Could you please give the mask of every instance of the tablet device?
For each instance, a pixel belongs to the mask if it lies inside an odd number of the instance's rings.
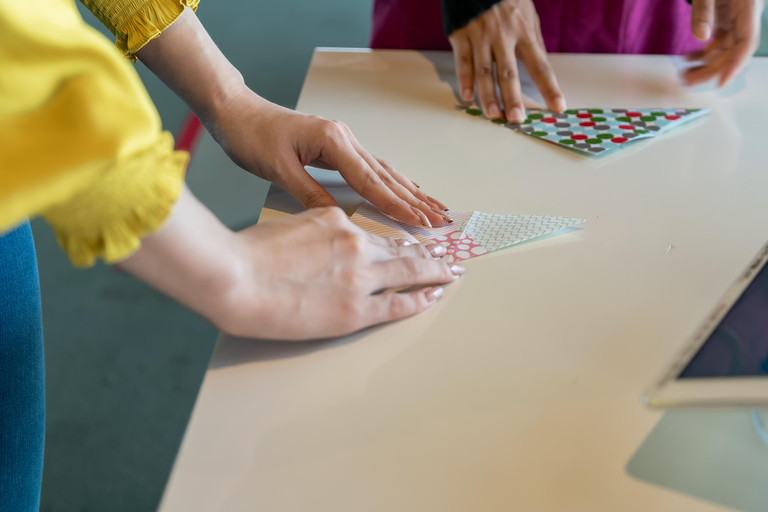
[[[688,342],[683,350],[644,396],[642,401],[650,407],[718,406],[747,406],[768,405],[768,265],[768,244],[766,244],[744,272],[725,294]]]

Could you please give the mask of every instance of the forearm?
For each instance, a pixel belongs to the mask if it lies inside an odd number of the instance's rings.
[[[237,257],[236,236],[196,199],[189,190],[185,187],[171,214],[161,229],[155,233],[144,238],[140,249],[130,257],[118,264],[120,268],[205,317],[219,328],[225,328],[230,305],[227,299],[238,281],[241,263]]]
[[[178,20],[136,53],[139,59],[174,92],[182,98],[203,123],[211,122],[236,97],[245,90],[242,75],[225,57],[210,37],[193,11],[188,7]]]

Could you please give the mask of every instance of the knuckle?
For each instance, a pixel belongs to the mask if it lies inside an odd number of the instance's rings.
[[[344,284],[349,288],[353,290],[358,290],[367,282],[369,277],[367,272],[359,268],[354,268],[346,271],[342,274],[341,279]]]
[[[347,330],[355,330],[360,324],[360,320],[364,313],[362,302],[357,295],[349,295],[340,301],[339,308],[341,317],[345,323]]]
[[[386,204],[383,210],[384,212],[389,214],[392,215],[400,203],[400,199],[392,197]]]
[[[325,120],[323,126],[323,132],[326,138],[331,141],[335,142],[340,143],[346,138],[346,133],[343,127],[341,126],[343,123],[336,121],[329,121]]]
[[[400,294],[393,294],[388,305],[388,314],[390,318],[401,318],[407,316],[412,313],[413,308],[412,301],[406,300],[408,299]]]
[[[415,278],[420,274],[418,265],[419,259],[411,257],[406,257],[402,259],[403,272],[410,278]]]
[[[343,247],[346,252],[354,256],[359,256],[367,253],[369,246],[368,239],[362,234],[351,231],[347,231],[343,236]]]
[[[497,71],[498,78],[502,80],[510,81],[516,78],[516,73],[514,69],[510,67],[505,67]]]
[[[324,207],[318,208],[318,214],[322,219],[330,224],[335,225],[339,225],[344,223],[347,219],[346,215],[341,208],[334,206],[328,206]]]
[[[347,135],[351,133],[351,131],[348,126],[347,124],[342,121],[338,120],[333,120],[332,123],[336,126],[339,133],[346,137]]]
[[[480,63],[477,68],[476,71],[477,75],[483,77],[489,77],[492,73],[493,69],[491,64],[487,63]]]
[[[326,203],[326,194],[323,192],[318,190],[314,190],[307,193],[304,197],[304,204],[306,208],[310,209],[314,208],[323,207]]]
[[[375,189],[381,181],[377,174],[370,170],[366,170],[363,174],[362,179],[362,183],[360,191],[360,195],[366,198],[366,194],[372,189]]]
[[[416,248],[417,256],[426,259],[431,259],[432,255],[429,250],[429,246],[427,245],[422,244],[418,244],[414,246]]]

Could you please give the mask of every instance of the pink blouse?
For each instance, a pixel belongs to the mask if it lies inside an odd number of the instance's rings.
[[[690,27],[691,6],[684,0],[534,0],[540,20],[543,38],[548,52],[650,54],[686,54],[702,48],[703,44],[693,37]],[[441,13],[441,0],[374,0],[373,23],[370,48],[436,50],[451,50],[444,32]]]

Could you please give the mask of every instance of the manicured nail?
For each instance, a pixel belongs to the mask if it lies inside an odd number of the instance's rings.
[[[444,211],[449,211],[448,207],[438,200],[430,196],[427,196],[427,199],[433,203],[434,203],[440,208]]]
[[[443,287],[434,287],[426,291],[425,296],[428,301],[433,302],[437,301],[443,294]]]
[[[522,123],[525,119],[525,115],[523,111],[518,107],[511,108],[510,114],[509,121],[516,123]]]
[[[447,252],[447,248],[439,244],[430,244],[426,246],[428,250],[433,257],[438,258],[444,256]]]
[[[431,210],[442,217],[446,222],[451,223],[453,222],[453,220],[441,210],[437,208],[431,208]]]
[[[709,23],[705,22],[697,22],[694,26],[694,34],[697,39],[704,41],[709,40],[711,36],[711,27]]]
[[[457,275],[461,275],[465,272],[465,268],[462,265],[458,264],[455,264],[451,266],[451,270],[454,275],[459,276]]]
[[[402,240],[397,242],[400,244],[398,245],[403,246],[408,246],[412,245],[410,241],[406,240]]]
[[[557,96],[553,101],[553,106],[556,113],[562,113],[566,108],[566,103],[564,98],[560,96]]]
[[[488,116],[492,119],[496,119],[500,117],[501,116],[501,112],[498,105],[494,103],[492,103],[492,104],[488,106]]]
[[[473,96],[473,92],[474,92],[472,88],[463,88],[461,94],[463,100],[468,102],[472,100]]]
[[[431,228],[433,227],[429,220],[424,213],[420,210],[412,206],[411,208],[413,212],[417,215],[422,223],[422,225],[426,227]]]

